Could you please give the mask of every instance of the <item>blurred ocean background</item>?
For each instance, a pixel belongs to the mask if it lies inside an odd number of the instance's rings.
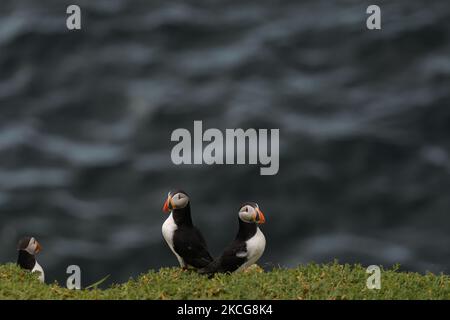
[[[260,264],[266,268],[332,261],[390,266],[399,262],[404,270],[450,273],[450,1],[376,1],[382,10],[382,31],[369,31],[366,27],[366,8],[372,1],[332,1],[328,0],[290,1],[236,1],[16,0],[0,0],[0,263],[16,261],[16,242],[22,235],[34,235],[45,248],[38,259],[46,270],[47,280],[65,283],[67,265],[76,264],[82,268],[82,285],[87,285],[110,273],[112,282],[124,281],[152,268],[178,265],[161,236],[161,225],[167,216],[160,210],[170,189],[181,188],[191,194],[193,217],[216,257],[236,233],[239,204],[246,200],[259,202],[268,220],[262,228],[269,242]],[[259,166],[175,166],[170,160],[172,130],[179,128],[193,129],[193,120],[203,120],[203,128],[280,128],[280,170],[277,176],[259,176]],[[66,30],[67,5],[78,4],[82,10],[82,31]]]

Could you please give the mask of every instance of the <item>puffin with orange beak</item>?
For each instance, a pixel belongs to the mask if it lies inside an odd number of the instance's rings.
[[[35,255],[37,255],[42,249],[38,241],[33,237],[24,237],[19,241],[17,249],[18,251],[18,257],[17,264],[23,269],[29,270],[33,273],[36,272],[40,273],[39,276],[39,280],[44,284],[45,278],[43,269],[36,260]]]
[[[265,223],[265,219],[264,215],[260,209],[258,204],[251,202],[247,202],[242,205],[239,211],[239,230],[233,242],[226,248],[221,256],[206,267],[200,270],[198,273],[212,275],[216,273],[224,273],[244,270],[259,260],[265,250],[266,240],[264,235],[259,228],[258,225]]]
[[[163,211],[170,214],[162,226],[162,233],[164,238],[172,251],[175,255],[179,262],[180,266],[184,269],[191,267],[198,269],[206,266],[214,260],[208,252],[206,243],[201,233],[193,224],[191,216],[190,199],[186,192],[180,190],[169,193],[163,207]]]

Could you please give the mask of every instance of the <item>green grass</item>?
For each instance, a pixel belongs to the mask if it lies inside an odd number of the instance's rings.
[[[399,272],[397,267],[390,270],[381,270],[381,290],[370,290],[366,288],[366,280],[369,275],[365,273],[365,268],[359,265],[341,265],[336,262],[324,265],[311,264],[292,269],[275,269],[269,272],[264,272],[257,267],[247,272],[231,274],[220,274],[211,279],[198,275],[192,271],[183,271],[178,268],[164,268],[157,271],[151,271],[127,282],[122,284],[113,285],[107,289],[71,290],[66,289],[56,284],[40,284],[36,276],[21,270],[13,264],[0,265],[0,299],[450,299],[450,275],[440,275]]]

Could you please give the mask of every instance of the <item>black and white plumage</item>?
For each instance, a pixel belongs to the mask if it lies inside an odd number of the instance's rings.
[[[170,213],[169,217],[167,218],[162,227],[162,232],[163,236],[170,248],[177,258],[181,267],[184,269],[190,266],[196,268],[203,268],[213,261],[213,259],[208,251],[206,243],[201,233],[193,224],[191,216],[190,200],[186,192],[180,191],[169,192],[168,196],[163,208],[164,212]]]
[[[200,270],[199,273],[211,275],[215,273],[223,273],[243,270],[257,262],[264,252],[266,241],[265,237],[257,225],[265,223],[265,218],[257,203],[248,202],[243,204],[239,211],[239,230],[233,242],[228,246],[226,248],[221,256],[206,267]]]
[[[40,273],[39,275],[39,279],[43,284],[45,280],[45,276],[43,268],[40,266],[35,257],[41,250],[41,246],[37,240],[33,237],[24,237],[19,241],[17,249],[18,251],[18,257],[17,264],[22,268],[31,271],[32,273],[36,272]]]

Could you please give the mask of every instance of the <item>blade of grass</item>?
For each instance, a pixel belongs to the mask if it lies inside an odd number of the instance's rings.
[[[102,283],[107,280],[110,276],[110,274],[109,274],[100,280],[84,288],[86,290],[90,289],[95,287],[95,288],[99,286]]]

